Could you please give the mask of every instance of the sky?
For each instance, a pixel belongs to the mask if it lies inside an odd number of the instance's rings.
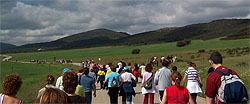
[[[192,24],[209,22],[218,19],[229,19],[236,18],[243,19],[250,18],[250,0],[1,0],[0,31],[0,38],[1,42],[9,43],[17,45],[22,45],[32,43],[46,42],[51,41],[77,33],[102,28],[108,29],[120,32],[126,32],[132,35],[138,33],[154,30],[166,27],[178,27]]]

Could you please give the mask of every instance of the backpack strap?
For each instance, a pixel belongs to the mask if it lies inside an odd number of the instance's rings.
[[[214,70],[214,72],[216,72],[220,74],[220,75],[224,75],[226,74],[222,72],[217,70]]]
[[[228,74],[232,74],[232,70],[230,69],[228,69]]]

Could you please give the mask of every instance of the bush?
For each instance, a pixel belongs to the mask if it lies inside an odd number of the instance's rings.
[[[139,54],[140,53],[140,49],[133,49],[132,52],[132,54]]]
[[[186,45],[187,44],[183,41],[178,41],[180,42],[177,42],[176,46],[178,47],[182,47]]]
[[[198,53],[204,53],[206,51],[203,49],[199,50],[198,49]]]
[[[187,45],[191,43],[191,40],[189,39],[185,39],[183,40],[186,44]]]

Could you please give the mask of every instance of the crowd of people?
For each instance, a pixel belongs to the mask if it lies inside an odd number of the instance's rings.
[[[158,92],[161,104],[165,104],[169,103],[174,104],[184,104],[188,103],[195,104],[197,103],[196,99],[198,95],[202,93],[202,80],[199,73],[196,69],[196,64],[193,62],[187,62],[187,68],[185,72],[184,77],[179,73],[176,66],[173,66],[171,71],[169,68],[173,61],[166,59],[162,59],[161,63],[163,67],[154,72],[152,64],[141,64],[141,66],[135,63],[133,66],[129,62],[127,65],[124,61],[119,61],[117,65],[113,66],[111,62],[106,65],[99,65],[93,61],[85,62],[83,64],[83,68],[78,71],[80,72],[74,72],[67,68],[63,69],[62,74],[56,81],[56,85],[54,87],[55,78],[51,75],[47,75],[45,79],[46,85],[42,88],[39,91],[36,99],[34,99],[34,103],[40,103],[38,104],[47,103],[57,103],[64,104],[68,103],[77,104],[77,103],[90,104],[92,103],[92,97],[96,97],[96,84],[100,82],[100,89],[104,90],[108,90],[109,99],[111,104],[118,104],[118,97],[122,95],[122,104],[132,104],[132,96],[136,96],[134,88],[138,85],[140,85],[142,94],[144,97],[143,104],[154,104],[154,95]],[[206,82],[206,89],[205,91],[207,104],[211,104],[214,103],[219,104],[224,102],[218,98],[218,91],[221,85],[221,74],[216,72],[228,73],[228,69],[234,75],[239,76],[234,70],[230,70],[226,67],[222,65],[222,55],[218,52],[213,52],[209,59],[210,67]],[[0,95],[0,104],[7,104],[11,103],[16,104],[22,104],[23,101],[15,97],[22,84],[22,78],[17,74],[12,74],[5,77],[2,84],[2,92]],[[141,84],[137,84],[140,76],[142,79]],[[248,101],[248,95],[246,99],[241,101],[245,103]],[[187,87],[184,86],[187,80]]]

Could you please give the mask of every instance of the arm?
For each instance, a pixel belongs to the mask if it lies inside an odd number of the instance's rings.
[[[214,99],[207,96],[206,97],[206,104],[212,104],[212,99]]]
[[[143,77],[141,83],[141,87],[145,86],[144,85],[145,79],[145,74],[143,74]]]
[[[167,100],[166,95],[167,97],[166,89],[164,92],[163,98],[161,104],[167,104]]]
[[[198,77],[201,84],[202,82],[200,75],[198,75]]]
[[[187,78],[187,77],[186,73],[183,78],[183,81],[182,86],[184,86],[185,82]]]
[[[155,75],[154,80],[155,84],[158,85],[159,75],[159,70],[158,70]]]
[[[96,85],[92,90],[94,91],[93,96],[96,97]]]

